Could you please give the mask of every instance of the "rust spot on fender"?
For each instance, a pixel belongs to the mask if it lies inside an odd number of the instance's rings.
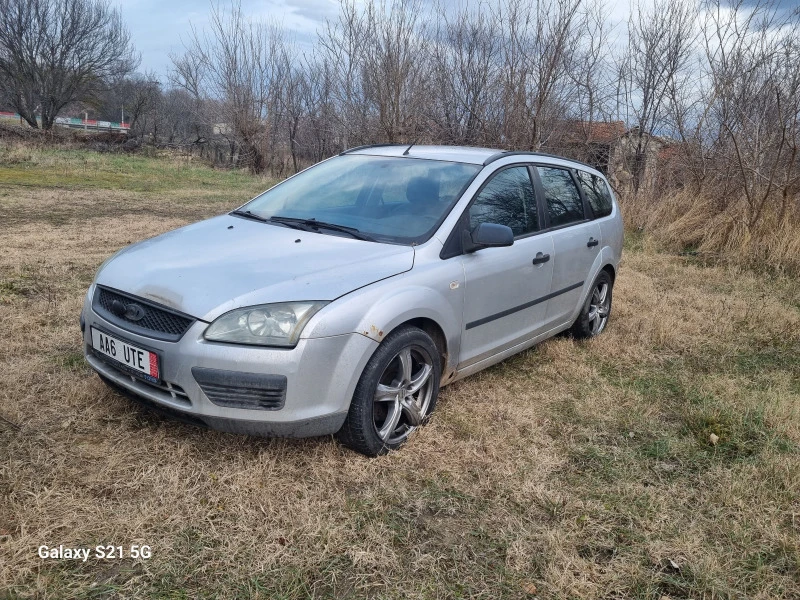
[[[366,336],[377,341],[380,341],[380,339],[383,335],[383,331],[379,329],[376,325],[372,324],[369,331],[365,331],[364,334]]]

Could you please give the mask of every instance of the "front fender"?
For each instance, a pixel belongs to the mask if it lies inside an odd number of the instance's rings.
[[[461,310],[455,315],[448,300],[439,292],[429,288],[415,287],[405,289],[383,298],[366,312],[356,326],[355,331],[380,342],[389,333],[405,322],[421,318],[429,319],[438,324],[445,334],[448,345],[448,354],[452,355],[456,349],[458,336],[451,335],[461,329]],[[440,309],[447,306],[447,310]]]
[[[312,338],[357,333],[380,343],[392,331],[405,322],[421,318],[433,320],[443,331],[447,346],[447,371],[455,369],[460,345],[461,322],[463,310],[463,269],[448,273],[445,282],[429,286],[410,282],[400,287],[395,280],[391,286],[379,284],[358,290],[333,302],[314,316],[301,337]]]

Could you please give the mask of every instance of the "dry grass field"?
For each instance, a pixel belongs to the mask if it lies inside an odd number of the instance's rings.
[[[14,147],[0,145],[0,597],[17,598],[639,598],[646,599],[799,598],[800,582],[800,282],[788,278],[699,264],[691,258],[657,252],[648,240],[629,235],[608,331],[587,344],[560,337],[445,389],[434,419],[401,451],[373,461],[345,450],[332,439],[272,440],[222,434],[163,419],[138,408],[105,387],[82,359],[77,314],[98,264],[125,244],[231,209],[268,184],[241,173],[216,171],[174,160]],[[36,556],[40,546],[150,545],[150,560],[49,560]]]

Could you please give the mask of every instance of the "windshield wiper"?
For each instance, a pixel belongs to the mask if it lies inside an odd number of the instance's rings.
[[[240,210],[236,209],[229,214],[235,215],[265,223],[275,222],[283,226],[290,228],[304,231],[308,231],[308,228],[301,224],[290,222],[277,221],[271,218],[266,218],[256,214],[249,210]]]
[[[307,219],[279,216],[273,216],[266,221],[271,222],[275,222],[292,226],[297,226],[300,228],[305,228],[309,231],[324,229],[345,233],[356,239],[367,241],[375,241],[373,238],[361,232],[355,228],[317,220],[313,218]]]
[[[238,209],[231,212],[230,214],[239,216],[265,223],[276,223],[288,227],[304,231],[313,231],[321,229],[325,229],[345,233],[356,239],[367,241],[376,241],[372,237],[360,232],[358,229],[341,225],[319,221],[315,219],[307,219],[279,216],[275,216],[266,218],[256,214],[249,210],[242,210]]]
[[[261,222],[269,222],[269,220],[256,214],[249,210],[242,210],[238,209],[233,211],[229,214],[235,215],[254,220]]]

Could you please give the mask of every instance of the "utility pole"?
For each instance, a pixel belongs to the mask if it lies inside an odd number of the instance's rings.
[[[154,107],[153,139],[152,140],[154,145],[157,145],[158,115],[158,108],[159,100],[157,97]],[[153,80],[148,83],[155,86],[155,91],[160,91],[160,81]]]

